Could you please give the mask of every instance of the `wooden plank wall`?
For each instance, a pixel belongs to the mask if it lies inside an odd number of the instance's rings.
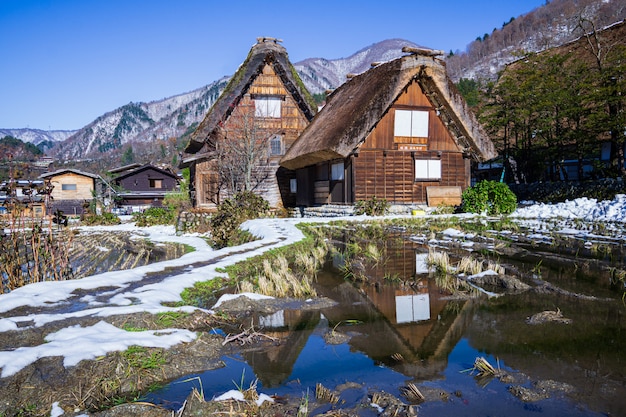
[[[469,178],[466,174],[466,161],[460,152],[443,152],[441,156],[442,166],[442,181],[414,181],[414,157],[412,152],[403,151],[363,150],[354,160],[354,170],[355,174],[354,183],[355,200],[367,200],[374,196],[387,199],[390,203],[401,204],[417,203],[422,204],[427,203],[426,187],[433,186],[460,186],[463,190],[468,186]],[[437,153],[433,152],[433,156],[438,158]]]

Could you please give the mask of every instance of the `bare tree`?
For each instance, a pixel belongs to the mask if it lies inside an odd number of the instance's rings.
[[[254,102],[243,100],[233,111],[228,120],[224,124],[221,137],[216,144],[216,164],[218,188],[225,189],[227,194],[232,195],[240,191],[254,191],[269,177],[269,170],[263,168],[269,164],[269,141],[275,132],[265,123],[263,118],[256,117]]]

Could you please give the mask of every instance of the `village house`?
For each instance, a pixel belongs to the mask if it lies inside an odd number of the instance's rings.
[[[212,208],[234,193],[243,190],[252,191],[264,197],[272,207],[291,206],[295,205],[295,174],[278,166],[280,159],[315,115],[316,105],[290,62],[285,48],[275,38],[258,38],[248,56],[192,135],[180,167],[190,167],[190,190],[193,206],[203,208]]]
[[[471,185],[471,162],[488,160],[496,155],[493,143],[488,138],[447,74],[444,62],[437,57],[443,52],[426,49],[404,48],[406,56],[375,66],[362,74],[354,76],[328,96],[326,104],[282,158],[280,164],[283,168],[296,171],[296,206],[308,206],[330,204],[350,204],[375,197],[397,205],[460,205],[462,191]]]
[[[133,165],[121,167],[108,172],[119,175],[112,180],[120,190],[116,194],[116,204],[126,213],[139,212],[151,207],[161,207],[166,194],[177,189],[179,183],[178,176],[173,172],[167,169],[159,168],[150,164],[141,165],[133,164]]]
[[[0,215],[21,215],[28,218],[41,218],[45,216],[46,212],[46,202],[48,199],[46,193],[49,192],[48,184],[42,180],[9,180],[0,183]]]
[[[47,210],[48,214],[53,214],[58,211],[70,216],[83,214],[87,206],[96,198],[98,183],[101,179],[98,175],[81,171],[74,169],[60,169],[55,171],[42,174],[38,178],[49,181],[53,188],[50,194],[51,200],[48,205]]]

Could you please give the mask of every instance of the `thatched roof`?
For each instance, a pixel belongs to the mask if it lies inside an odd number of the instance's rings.
[[[226,121],[238,103],[248,90],[255,79],[262,71],[266,64],[270,64],[307,119],[311,120],[315,114],[317,107],[312,97],[302,82],[289,59],[285,48],[279,44],[279,40],[272,38],[258,38],[258,42],[251,48],[247,58],[235,73],[222,93],[216,101],[198,127],[192,134],[185,152],[190,153],[196,153],[205,147],[203,153],[213,148],[222,122]]]
[[[434,54],[416,50],[411,54],[377,66],[350,79],[328,97],[327,103],[287,152],[280,162],[281,166],[293,170],[331,159],[344,158],[356,152],[376,125],[413,80],[417,81],[435,108],[439,109],[439,117],[448,128],[453,138],[462,151],[466,152],[477,160],[485,160],[495,157],[496,153],[492,142],[486,135],[446,72],[444,64]]]

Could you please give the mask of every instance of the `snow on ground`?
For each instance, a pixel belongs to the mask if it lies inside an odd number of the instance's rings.
[[[261,239],[237,247],[212,250],[200,236],[194,235],[177,236],[172,226],[139,228],[132,223],[102,227],[80,227],[81,233],[100,231],[128,231],[156,242],[176,242],[193,246],[196,250],[174,260],[156,263],[129,270],[107,272],[77,280],[32,284],[0,296],[0,332],[13,331],[42,326],[47,323],[78,317],[102,317],[140,312],[192,311],[194,307],[166,308],[163,303],[180,301],[181,292],[195,283],[209,280],[221,275],[217,270],[273,248],[293,243],[303,238],[302,232],[294,226],[299,222],[328,222],[329,218],[307,219],[259,219],[246,222],[241,226]],[[50,356],[64,356],[65,366],[71,366],[83,359],[88,359],[114,351],[122,351],[134,343],[149,347],[171,346],[177,343],[191,341],[195,335],[183,330],[128,332],[115,328],[103,321],[93,326],[82,327],[76,326],[68,327],[47,335],[45,344],[0,352],[0,364],[2,378],[13,374],[39,358]],[[556,204],[535,204],[519,208],[511,217],[544,219],[560,217],[574,219],[620,222],[626,222],[626,195],[619,195],[609,202],[585,198]],[[93,292],[79,300],[86,305],[82,310],[60,313],[46,313],[44,309],[71,303],[74,290]],[[147,273],[163,271],[167,267],[182,268],[181,272],[156,283],[139,285]],[[19,316],[3,314],[19,307],[41,308],[42,312]],[[191,266],[196,263],[216,261],[206,266]],[[347,217],[349,220],[361,220],[366,216]],[[456,231],[447,230],[449,237],[456,237]],[[71,346],[80,346],[80,352],[75,351]],[[96,289],[104,287],[108,289],[97,293]]]
[[[626,195],[621,194],[615,196],[614,200],[599,201],[584,197],[569,201],[553,204],[539,203],[517,209],[511,216],[512,217],[545,219],[558,217],[572,219],[579,219],[589,221],[626,222]]]

